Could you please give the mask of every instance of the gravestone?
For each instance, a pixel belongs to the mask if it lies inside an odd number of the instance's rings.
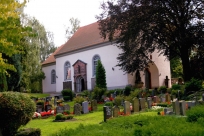
[[[82,104],[82,108],[83,114],[89,113],[88,104],[87,100],[86,102],[85,100]]]
[[[70,105],[66,104],[64,106],[64,111],[70,111]]]
[[[92,111],[96,111],[97,109],[97,100],[93,100],[92,99],[91,104]]]
[[[174,111],[176,115],[180,115],[180,108],[178,100],[176,100],[172,102],[173,107],[173,111]]]
[[[106,120],[112,117],[112,110],[110,106],[104,106],[103,109],[104,118],[104,122],[106,122]]]
[[[45,105],[45,110],[46,112],[52,109],[52,105]]]
[[[166,93],[168,94],[165,94],[166,102],[170,102],[171,101],[170,94]]]
[[[182,101],[179,101],[180,111],[180,115],[181,115],[185,116],[186,114],[186,103],[183,99]]]
[[[151,109],[152,105],[152,99],[149,99],[148,97],[147,102],[148,109]]]
[[[57,106],[56,109],[56,113],[63,113],[64,111],[64,107],[62,106]]]
[[[112,108],[113,112],[113,117],[118,117],[120,115],[118,113],[120,112],[120,108],[117,106],[115,106]]]
[[[46,102],[47,102],[51,101],[52,97],[46,97],[45,100],[46,98]]]
[[[162,103],[166,102],[166,98],[162,97],[161,98],[161,102],[164,102]]]
[[[43,105],[36,105],[36,112],[40,113],[41,112],[43,111]]]
[[[74,114],[77,115],[81,115],[81,105],[77,103],[74,105]]]
[[[145,110],[145,98],[139,98],[140,108],[141,110]]]
[[[159,97],[158,96],[154,96],[153,101],[154,99],[154,103],[159,103]]]
[[[133,112],[139,112],[139,107],[140,107],[139,103],[139,99],[135,97],[134,99],[133,97]]]
[[[127,115],[131,114],[130,107],[130,102],[129,101],[125,101],[124,104],[124,114]]]
[[[173,109],[171,108],[166,108],[165,106],[164,111],[164,115],[172,115],[173,113]]]

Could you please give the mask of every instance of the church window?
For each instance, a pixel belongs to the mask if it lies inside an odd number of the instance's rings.
[[[69,61],[65,62],[64,69],[64,79],[67,80],[71,80],[71,66],[69,62],[67,62]]]
[[[56,82],[56,74],[55,70],[52,70],[51,73],[51,84],[55,84]]]
[[[96,69],[98,60],[100,60],[100,59],[99,55],[95,55],[93,58],[93,63],[92,61],[93,65],[93,77],[95,77],[96,73]]]

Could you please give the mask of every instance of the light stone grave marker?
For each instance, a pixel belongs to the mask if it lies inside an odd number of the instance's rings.
[[[135,97],[134,99],[133,97],[133,112],[139,112],[139,105],[140,107],[139,103],[139,99]]]
[[[113,112],[113,117],[118,117],[119,116],[118,113],[120,112],[120,108],[117,106],[115,106],[112,108]]]
[[[74,106],[74,114],[77,115],[81,115],[81,105],[78,103],[77,102]]]
[[[145,99],[143,98],[139,98],[140,108],[141,110],[145,110]]]
[[[82,108],[83,114],[89,113],[88,104],[88,102],[86,101],[82,103]]]
[[[130,107],[130,102],[129,101],[125,101],[124,104],[124,114],[126,115],[131,114]]]
[[[97,109],[97,100],[93,100],[92,99],[91,104],[92,111],[96,111]]]

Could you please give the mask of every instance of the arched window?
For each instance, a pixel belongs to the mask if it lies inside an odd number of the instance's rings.
[[[64,69],[64,79],[67,80],[71,80],[71,66],[69,62],[67,62],[69,61],[65,62]]]
[[[51,73],[51,84],[55,84],[56,82],[56,74],[55,70],[52,70]]]
[[[95,77],[96,73],[96,69],[98,60],[100,60],[100,59],[99,55],[95,55],[93,58],[92,62],[93,66],[93,77]]]

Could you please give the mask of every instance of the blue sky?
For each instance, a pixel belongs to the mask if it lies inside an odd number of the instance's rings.
[[[68,28],[69,23],[69,19],[72,17],[76,18],[81,21],[80,26],[83,26],[96,22],[95,16],[100,14],[102,11],[100,8],[100,3],[101,3],[105,0],[29,0],[24,10],[25,13],[36,18],[37,19],[45,26],[46,30],[50,31],[54,33],[54,38],[55,46],[59,46],[65,43],[65,30],[67,26]]]

